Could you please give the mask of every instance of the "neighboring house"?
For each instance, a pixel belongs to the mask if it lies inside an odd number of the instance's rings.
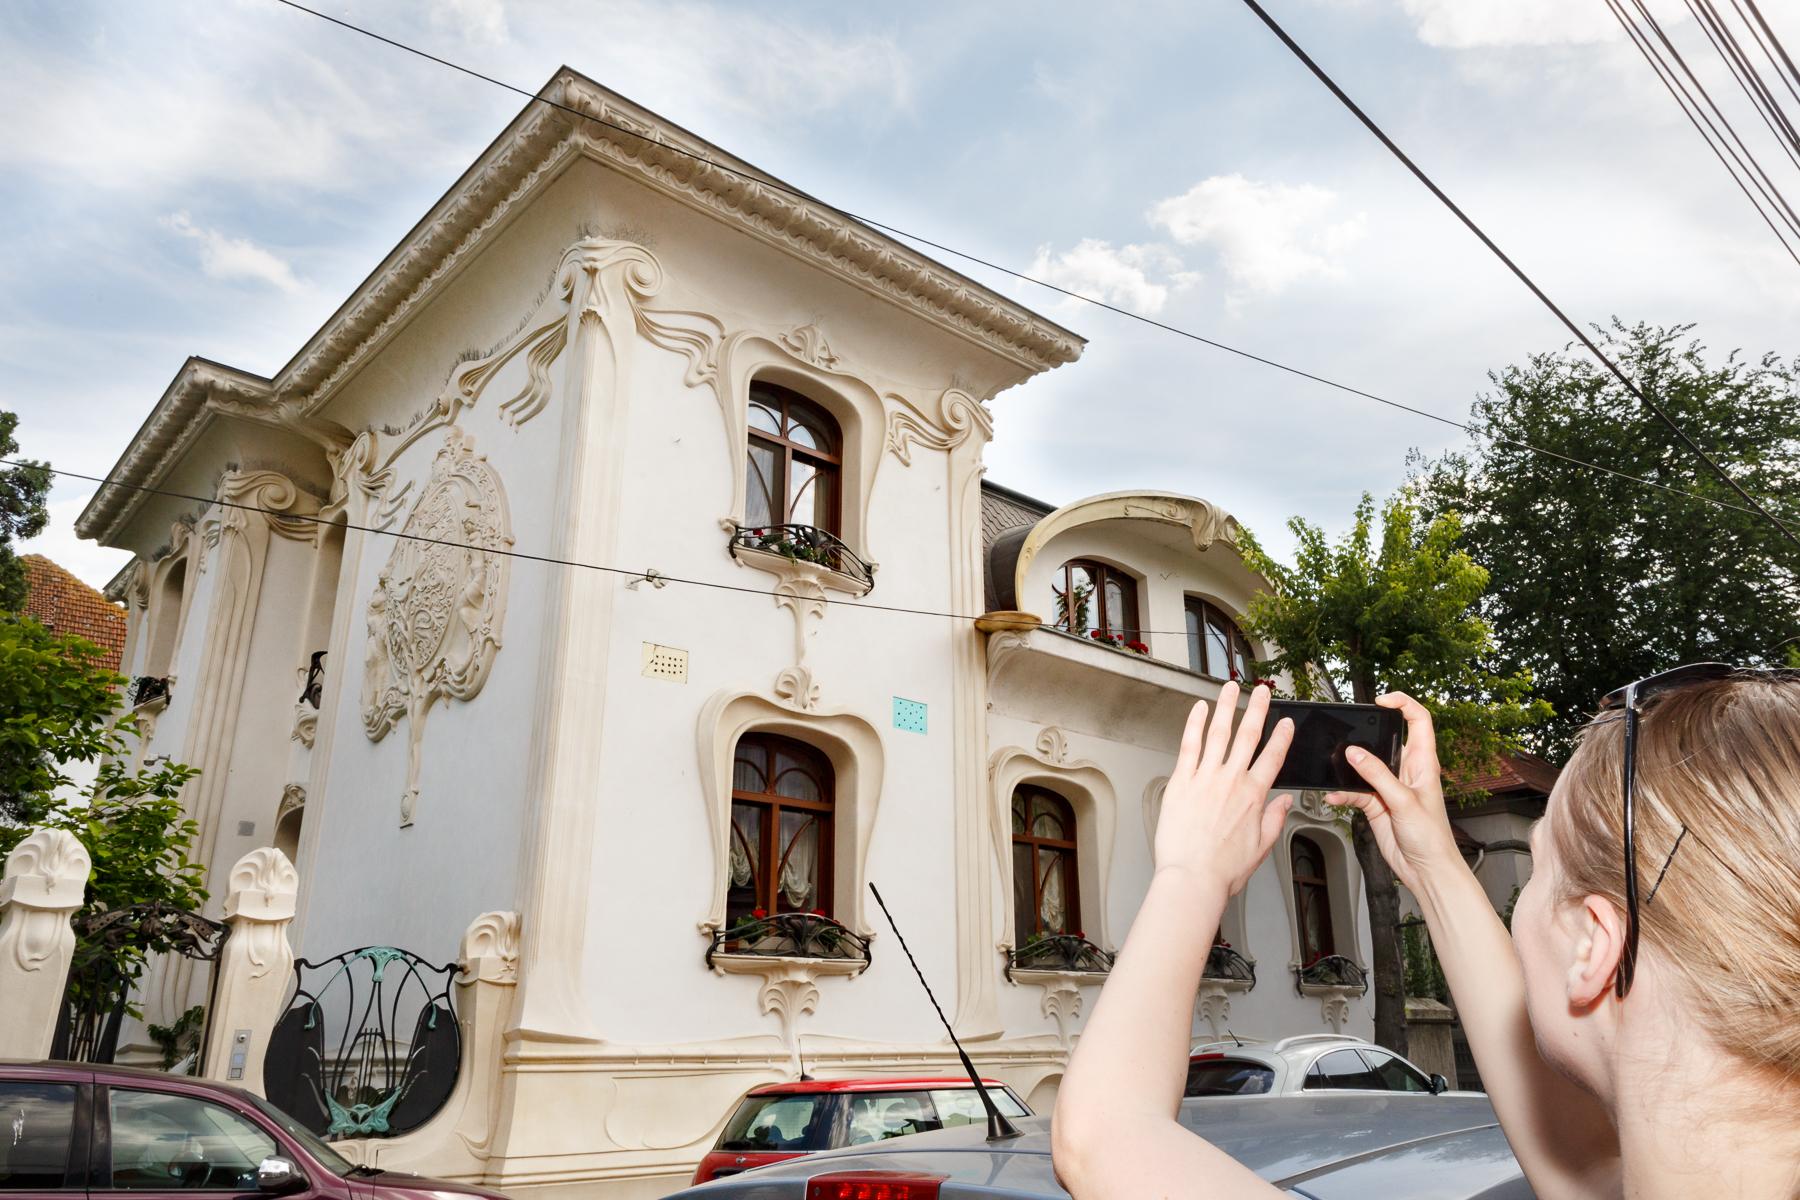
[[[1531,876],[1532,864],[1529,836],[1532,825],[1543,816],[1560,769],[1541,757],[1525,753],[1502,755],[1495,772],[1466,781],[1469,791],[1486,794],[1482,800],[1454,808],[1451,819],[1461,846],[1496,911],[1507,913],[1514,898]]]
[[[127,635],[127,617],[124,607],[107,599],[103,594],[45,556],[30,553],[19,558],[26,572],[27,594],[21,614],[58,633],[77,635],[102,648],[101,666],[110,671],[119,671]],[[98,761],[62,763],[66,781],[54,794],[65,801],[84,795],[98,774]]]
[[[1238,557],[1233,518],[1209,501],[1160,493],[1100,495],[1056,508],[981,481],[993,395],[1080,355],[1077,336],[842,214],[769,185],[756,169],[567,69],[544,93],[609,125],[530,104],[306,346],[270,380],[197,358],[185,363],[117,465],[77,523],[80,534],[137,554],[119,584],[132,618],[125,672],[168,684],[137,691],[150,748],[202,769],[186,793],[215,897],[240,854],[273,842],[299,866],[296,952],[314,961],[365,944],[401,946],[442,963],[484,909],[518,912],[517,992],[502,1062],[477,1063],[494,1124],[464,1142],[478,1176],[521,1196],[567,1185],[615,1196],[659,1195],[690,1172],[742,1092],[807,1068],[818,1075],[955,1069],[937,1021],[868,892],[876,882],[980,1067],[1046,1110],[1075,1036],[1150,877],[1151,833],[1187,709],[1258,654],[1233,617],[1265,585]],[[1298,971],[1325,958],[1354,975],[1369,937],[1355,858],[1341,824],[1307,795],[1274,856],[1227,912],[1214,974],[1196,999],[1195,1036],[1371,1030],[1372,1000],[1351,982]],[[826,921],[826,952],[758,958],[737,934],[761,912]],[[147,1018],[165,1022],[204,995],[195,971],[164,969],[146,989]],[[199,505],[134,489],[217,496]]]

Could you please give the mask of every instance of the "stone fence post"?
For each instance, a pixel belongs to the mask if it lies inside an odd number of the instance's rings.
[[[1453,1036],[1454,1010],[1432,998],[1408,997],[1405,1003],[1408,1049],[1408,1058],[1423,1071],[1443,1075],[1453,1089],[1458,1086],[1456,1060]]]
[[[82,906],[91,864],[88,852],[73,835],[64,830],[40,829],[25,837],[8,856],[0,886],[0,1014],[0,1059],[39,1060],[49,1054],[63,1003],[75,942],[70,918]]]
[[[223,914],[230,929],[217,965],[212,1010],[207,1015],[207,1046],[202,1073],[207,1078],[228,1081],[260,1095],[263,1091],[263,1059],[292,981],[294,957],[286,932],[296,912],[297,873],[285,853],[265,846],[247,853],[232,867]]]

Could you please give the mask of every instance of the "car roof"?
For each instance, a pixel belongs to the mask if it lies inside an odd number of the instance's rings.
[[[49,1060],[30,1061],[0,1059],[0,1072],[15,1078],[29,1076],[57,1079],[105,1082],[112,1080],[143,1082],[240,1094],[242,1089],[234,1085],[198,1076],[176,1075],[164,1070],[121,1065]]]
[[[746,1094],[751,1097],[800,1094],[823,1094],[871,1091],[960,1089],[975,1090],[968,1076],[953,1077],[863,1077],[840,1079],[791,1081],[760,1086],[752,1089]],[[999,1081],[983,1078],[983,1085],[987,1087],[1003,1087]]]
[[[1333,1185],[1379,1179],[1383,1200],[1484,1195],[1522,1177],[1486,1097],[1444,1098],[1423,1105],[1380,1094],[1326,1093],[1193,1099],[1182,1101],[1179,1120],[1277,1187],[1306,1181],[1308,1195],[1360,1194]],[[785,1193],[753,1190],[779,1179],[805,1179],[824,1172],[851,1169],[915,1170],[947,1176],[943,1194],[1030,1198],[1063,1198],[1051,1163],[1049,1118],[1018,1118],[1019,1138],[990,1145],[980,1123],[892,1139],[876,1149],[864,1146],[827,1151],[707,1185],[707,1197],[772,1196]],[[1404,1173],[1387,1171],[1388,1163],[1407,1163]],[[1460,1191],[1446,1191],[1445,1180],[1454,1178]]]

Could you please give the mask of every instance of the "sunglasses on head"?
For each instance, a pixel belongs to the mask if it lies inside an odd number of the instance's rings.
[[[1684,687],[1735,677],[1800,680],[1800,669],[1742,668],[1727,664],[1707,662],[1684,665],[1632,682],[1605,695],[1600,701],[1600,711],[1622,711],[1624,722],[1623,807],[1624,885],[1627,913],[1626,939],[1615,977],[1615,992],[1621,1000],[1630,989],[1634,976],[1639,940],[1638,875],[1635,848],[1635,761],[1637,730],[1641,711],[1656,697]],[[1643,903],[1649,906],[1689,830],[1683,824]]]

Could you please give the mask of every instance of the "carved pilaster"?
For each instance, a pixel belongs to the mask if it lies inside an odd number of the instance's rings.
[[[6,1015],[0,1022],[0,1059],[39,1060],[49,1055],[76,940],[69,919],[82,906],[91,864],[86,848],[68,831],[41,829],[25,837],[8,856],[0,886],[0,1010]]]
[[[231,871],[224,913],[230,932],[216,967],[212,1009],[207,1016],[218,1036],[210,1038],[202,1073],[209,1078],[228,1081],[261,1095],[263,1089],[262,1066],[270,1035],[281,1014],[292,977],[294,957],[287,935],[294,913],[299,880],[292,864],[282,851],[264,846],[241,857]],[[238,1031],[248,1031],[245,1040],[238,1041]]]

